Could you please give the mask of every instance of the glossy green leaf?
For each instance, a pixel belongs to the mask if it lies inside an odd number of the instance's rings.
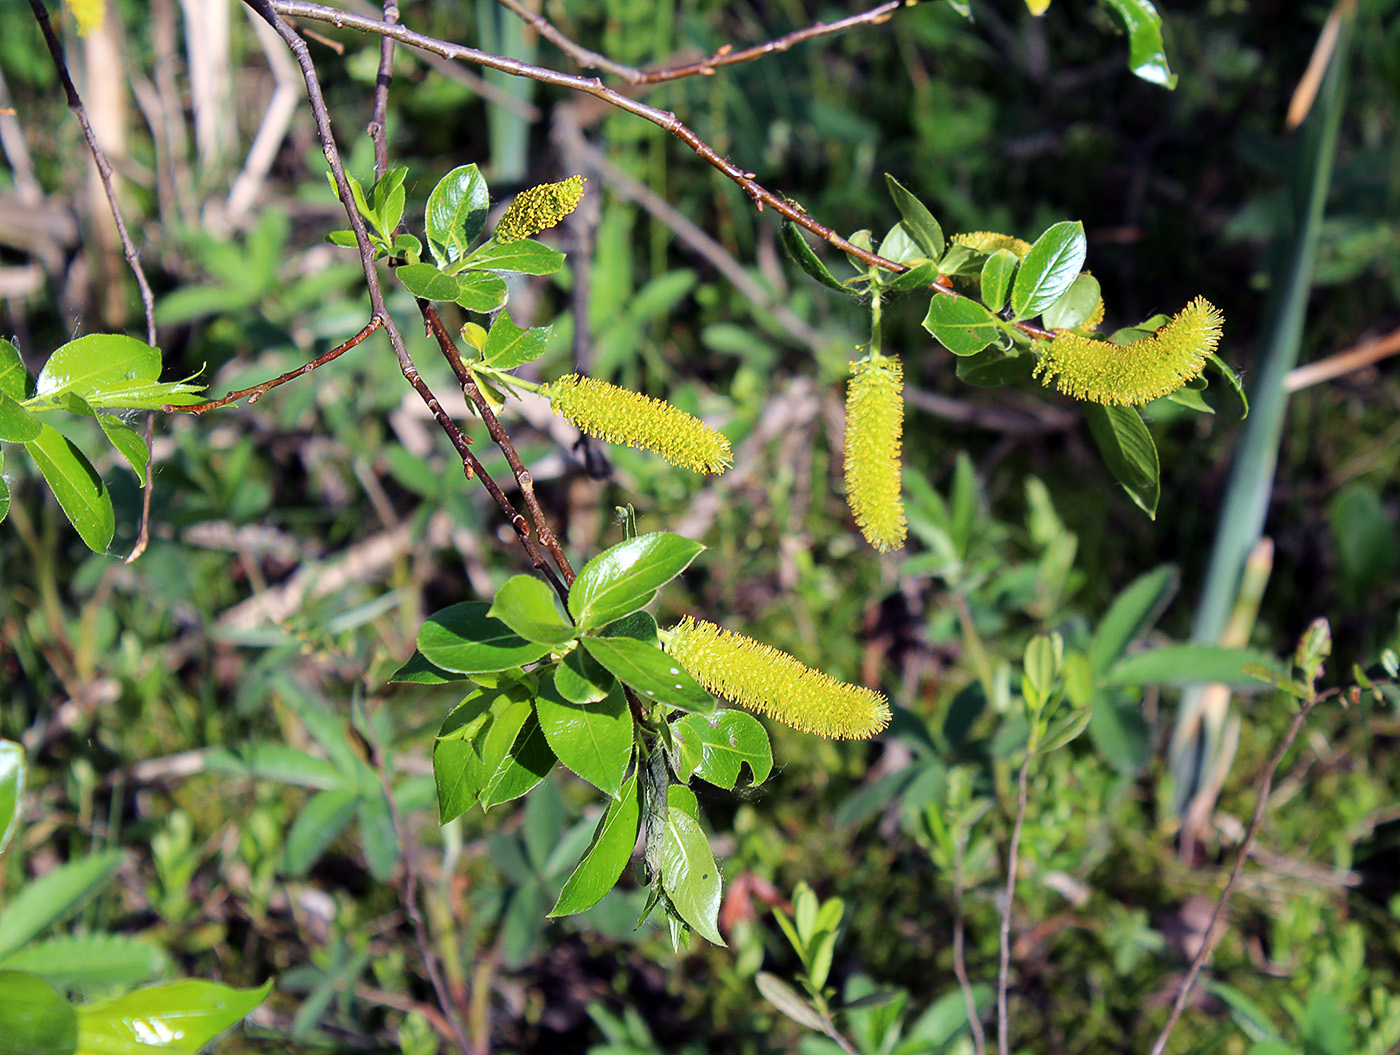
[[[508,296],[508,288],[504,280],[499,275],[489,271],[472,271],[460,276],[460,289],[455,299],[458,304],[469,311],[484,314],[494,311],[505,304]]]
[[[608,638],[587,636],[581,639],[583,645],[595,659],[621,681],[635,691],[647,703],[660,703],[685,711],[708,713],[715,708],[713,697],[670,657],[655,647],[630,638]]]
[[[959,358],[954,368],[958,378],[968,384],[983,387],[997,387],[1023,383],[1031,380],[1039,357],[1033,353],[1019,349],[1007,352],[997,348],[988,348],[972,356]]]
[[[472,243],[483,230],[489,207],[489,189],[475,164],[456,167],[441,179],[429,195],[425,215],[425,225],[430,250],[440,265],[449,265],[466,256]]]
[[[622,786],[616,799],[610,803],[595,832],[590,846],[565,883],[554,906],[548,914],[552,917],[568,915],[584,911],[602,899],[616,884],[632,855],[640,828],[641,802],[637,776],[635,772]]]
[[[691,928],[712,943],[721,946],[726,944],[716,928],[722,888],[721,878],[709,842],[697,820],[684,810],[672,807],[668,809],[659,866],[663,888],[676,911]]]
[[[1009,249],[999,249],[986,258],[980,277],[980,296],[983,304],[993,312],[1000,312],[1005,305],[1007,296],[1014,276],[1020,264],[1020,258]]]
[[[399,841],[390,805],[382,788],[376,788],[361,796],[357,804],[357,816],[361,846],[371,875],[382,883],[387,883],[393,876],[400,857]]]
[[[1107,672],[1104,680],[1109,686],[1164,685],[1183,685],[1213,683],[1225,684],[1237,689],[1265,690],[1268,685],[1245,671],[1253,665],[1280,673],[1280,665],[1272,654],[1252,649],[1178,643],[1126,656]]]
[[[969,356],[981,351],[996,339],[1001,330],[996,319],[985,307],[973,300],[946,294],[933,294],[923,327],[956,356]]]
[[[621,637],[633,639],[660,648],[659,629],[655,619],[649,612],[639,611],[610,624],[602,630],[601,636],[607,638]]]
[[[537,716],[545,737],[558,760],[575,773],[611,797],[618,796],[633,749],[633,718],[621,688],[617,686],[602,700],[586,704],[572,703],[556,694],[552,685],[543,687],[535,702]]]
[[[78,1017],[72,1006],[50,985],[32,974],[4,969],[0,974],[0,1050],[7,1055],[72,1055],[76,1047],[78,1035]]]
[[[467,675],[446,671],[429,662],[419,651],[415,650],[408,660],[386,679],[391,684],[439,685],[468,680]]]
[[[827,267],[816,255],[797,226],[789,221],[784,221],[781,225],[781,236],[783,244],[789,255],[807,275],[826,287],[848,295],[858,295],[858,291],[844,285],[833,277]]]
[[[1160,494],[1159,463],[1155,444],[1137,409],[1131,406],[1116,406],[1085,403],[1084,413],[1094,439],[1107,466],[1135,503],[1154,520]]]
[[[1074,328],[1082,325],[1090,318],[1101,299],[1100,284],[1091,274],[1081,273],[1073,281],[1065,292],[1044,311],[1042,320],[1045,327],[1054,330]]]
[[[705,547],[701,544],[669,532],[653,532],[619,543],[590,560],[579,574],[571,589],[568,600],[569,610],[584,631],[601,627],[641,609],[653,599],[660,587],[682,572]]]
[[[350,248],[358,248],[358,243],[353,230],[347,229],[333,231],[328,233],[325,240],[330,243],[339,247]]]
[[[284,847],[284,862],[287,872],[293,876],[304,876],[354,818],[360,794],[357,790],[324,790],[310,798],[301,809],[286,836]]]
[[[456,276],[448,275],[429,263],[407,264],[394,270],[394,273],[401,283],[415,296],[428,301],[455,301],[460,292],[460,282]]]
[[[78,1010],[78,1046],[83,1055],[139,1055],[156,1050],[169,1055],[194,1055],[220,1034],[237,1023],[262,1003],[272,988],[271,980],[256,989],[240,989],[202,980],[187,980],[138,990],[118,998],[82,1006]]]
[[[1087,254],[1087,245],[1082,224],[1078,221],[1063,221],[1048,228],[1035,242],[1021,263],[1011,290],[1011,306],[1015,319],[1027,319],[1040,314],[1050,307],[1067,291],[1081,271]]]
[[[945,241],[941,227],[926,206],[904,187],[891,174],[886,173],[885,177],[888,190],[901,216],[904,227],[928,257],[936,261],[942,256],[945,246]]]
[[[135,472],[141,485],[145,485],[150,452],[141,433],[117,417],[103,414],[97,416],[97,420],[109,440]]]
[[[6,393],[0,392],[0,441],[19,443],[32,441],[39,436],[44,426],[42,420]]]
[[[1166,55],[1161,32],[1162,22],[1161,17],[1150,0],[1100,0],[1101,4],[1106,8],[1129,37],[1129,68],[1140,78],[1173,90],[1177,82],[1177,76],[1171,69]]]
[[[99,394],[110,387],[124,388],[134,382],[156,382],[161,371],[161,358],[159,350],[137,339],[121,334],[90,334],[63,345],[54,352],[40,372],[36,381],[35,396],[44,399],[53,399],[70,390],[83,397]]]
[[[615,678],[582,647],[577,647],[567,653],[554,670],[554,686],[564,699],[581,704],[591,703],[603,699],[616,683]]]
[[[501,370],[511,370],[536,359],[543,354],[552,332],[552,326],[535,327],[523,330],[515,324],[508,314],[502,313],[491,326],[481,357],[485,363]]]
[[[159,410],[169,406],[190,406],[204,401],[205,386],[187,382],[144,382],[136,381],[108,387],[99,392],[88,393],[85,398],[92,408],[150,409]]]
[[[507,580],[499,589],[487,613],[488,617],[498,619],[521,637],[533,643],[556,647],[573,640],[577,631],[555,592],[542,580],[530,575],[516,575]]]
[[[17,401],[22,401],[28,398],[28,374],[18,350],[10,341],[0,338],[0,394],[6,395]]]
[[[1091,667],[1096,674],[1104,672],[1123,655],[1129,645],[1151,629],[1167,607],[1179,588],[1180,576],[1178,569],[1172,565],[1162,565],[1136,579],[1118,594],[1096,629],[1090,644],[1088,655]]]
[[[760,722],[746,712],[725,708],[710,715],[688,714],[672,725],[672,732],[675,748],[672,758],[676,778],[686,782],[694,774],[721,788],[732,789],[739,783],[742,765],[748,764],[754,786],[763,783],[772,771],[772,752],[768,734]]]
[[[1207,360],[1207,369],[1217,373],[1224,381],[1237,407],[1238,417],[1242,420],[1248,416],[1249,404],[1241,380],[1235,372],[1215,354],[1211,353]]]
[[[525,640],[499,620],[488,616],[490,605],[484,602],[463,602],[432,614],[419,630],[417,646],[428,661],[447,671],[465,673],[502,671],[538,660],[550,651],[550,646]]]
[[[26,443],[26,448],[48,483],[64,512],[84,542],[93,552],[104,553],[115,531],[115,518],[110,496],[104,483],[83,453],[70,441],[50,425],[44,424],[37,438]]]
[[[556,758],[545,737],[537,717],[532,708],[506,755],[486,783],[479,799],[484,809],[519,798],[536,786],[553,768]]]
[[[469,268],[522,273],[532,275],[548,275],[559,271],[565,260],[565,255],[544,244],[530,239],[520,239],[502,244],[490,240],[466,257],[465,266]]]
[[[17,829],[21,814],[27,770],[25,753],[21,744],[7,740],[0,740],[0,854],[4,851]]]
[[[117,933],[86,933],[31,941],[0,963],[0,969],[27,971],[62,989],[84,990],[134,986],[158,976],[167,968],[168,958],[160,948],[144,938]]]
[[[476,803],[488,781],[500,767],[532,709],[529,691],[521,684],[510,684],[497,689],[479,690],[466,697],[445,719],[434,744],[433,767],[439,807],[440,823],[447,823],[463,813]]]
[[[122,851],[106,850],[66,863],[26,883],[8,900],[0,917],[0,961],[7,957],[40,932],[91,897],[112,875],[123,859]]]

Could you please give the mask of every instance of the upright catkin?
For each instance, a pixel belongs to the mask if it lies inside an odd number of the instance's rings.
[[[845,476],[848,504],[865,539],[879,551],[898,549],[906,538],[907,530],[902,497],[901,449],[904,406],[902,395],[902,366],[897,358],[880,356],[853,363],[847,391],[845,445]]]
[[[1127,344],[1116,344],[1068,332],[1041,346],[1041,358],[1034,372],[1047,387],[1053,383],[1060,391],[1079,400],[1112,405],[1138,405],[1169,394],[1200,375],[1208,359],[1218,346],[1223,326],[1222,312],[1199,296],[1155,334]]]
[[[540,393],[550,400],[554,412],[563,415],[585,433],[610,443],[629,445],[656,453],[672,464],[699,473],[721,473],[733,462],[730,442],[720,433],[690,414],[663,401],[641,395],[595,379],[571,374],[543,387]]]
[[[577,207],[584,193],[584,177],[577,175],[563,181],[535,186],[520,192],[507,208],[493,234],[497,243],[503,244],[523,239],[557,224]]]
[[[884,728],[891,718],[888,703],[882,694],[861,686],[844,683],[811,668],[785,652],[707,622],[686,617],[664,635],[665,648],[706,690],[800,730],[832,739],[869,738]]]

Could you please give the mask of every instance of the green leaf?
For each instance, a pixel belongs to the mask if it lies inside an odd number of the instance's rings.
[[[941,227],[926,206],[904,187],[891,175],[886,172],[885,177],[888,190],[901,215],[904,227],[928,257],[936,261],[942,256],[945,246],[945,241]]]
[[[353,230],[345,229],[330,232],[326,236],[326,241],[339,247],[354,248],[358,248],[358,243]]]
[[[1124,652],[1130,644],[1151,629],[1176,594],[1180,581],[1179,571],[1174,565],[1162,565],[1136,579],[1117,595],[1095,631],[1088,652],[1090,665],[1096,674],[1106,671]]]
[[[677,779],[687,782],[694,774],[721,788],[731,789],[737,786],[743,764],[749,765],[753,786],[763,783],[772,771],[772,752],[768,734],[760,722],[747,713],[733,709],[723,709],[709,715],[689,714],[672,725],[674,743],[673,766]]]
[[[0,969],[29,971],[52,985],[65,989],[86,990],[133,986],[157,976],[165,969],[168,961],[164,952],[152,943],[131,935],[107,933],[73,934],[30,942],[0,963]]]
[[[5,849],[16,831],[22,811],[23,795],[27,774],[26,757],[22,745],[8,740],[0,740],[0,854]]]
[[[1088,730],[1099,755],[1121,774],[1133,776],[1141,773],[1151,759],[1151,729],[1136,703],[1117,696],[1100,693],[1094,701]]]
[[[439,685],[468,680],[465,675],[443,670],[430,662],[417,649],[408,660],[386,679],[391,684]]]
[[[947,294],[933,294],[923,327],[956,356],[969,356],[981,351],[996,339],[1001,329],[995,317],[982,305],[972,300]]]
[[[1084,413],[1094,439],[1107,466],[1135,503],[1154,520],[1160,494],[1159,463],[1155,444],[1137,409],[1133,407],[1085,403]]]
[[[499,370],[511,370],[536,359],[543,354],[552,332],[551,326],[522,329],[515,324],[508,314],[502,313],[495,321],[488,333],[486,343],[482,351],[482,358],[485,363]]]
[[[433,766],[439,806],[440,822],[444,824],[462,814],[478,801],[482,789],[500,767],[531,711],[530,693],[523,685],[513,683],[497,689],[475,691],[464,699],[446,717],[434,745]]]
[[[553,752],[566,767],[611,797],[618,797],[633,747],[633,719],[621,688],[617,685],[602,701],[586,704],[572,703],[555,694],[552,686],[544,686],[535,703],[539,723]]]
[[[565,883],[554,906],[547,915],[553,917],[568,915],[584,911],[602,899],[615,885],[631,857],[640,827],[641,803],[636,773],[622,785],[617,798],[610,803],[595,832],[590,846]]]
[[[1216,371],[1225,382],[1238,407],[1238,416],[1242,420],[1248,416],[1248,401],[1241,381],[1237,374],[1222,360],[1216,354],[1212,353],[1207,358],[1207,368]]]
[[[849,295],[858,295],[858,291],[844,285],[834,278],[826,266],[816,255],[797,226],[786,219],[781,225],[781,235],[783,244],[789,255],[807,275],[830,289]]]
[[[566,654],[554,671],[554,685],[559,694],[566,700],[582,704],[595,702],[604,698],[617,682],[612,675],[580,646]]]
[[[1020,264],[1020,259],[1009,249],[999,249],[986,258],[980,277],[980,296],[983,304],[993,312],[1000,312],[1005,305],[1008,292],[1014,275]]]
[[[140,1055],[156,1048],[169,1055],[194,1055],[261,1004],[272,988],[271,980],[257,989],[239,989],[207,981],[187,980],[143,989],[115,999],[86,1005],[78,1009],[78,1046],[84,1055]],[[152,1038],[160,1038],[161,1042],[153,1045]]]
[[[560,270],[565,260],[565,255],[540,242],[529,239],[521,239],[501,244],[491,239],[465,258],[466,268],[516,272],[532,275],[549,275]]]
[[[499,275],[489,271],[472,271],[460,276],[460,289],[455,299],[458,304],[469,311],[485,314],[496,310],[505,304],[508,294],[508,288],[504,280]]]
[[[28,372],[17,349],[10,341],[0,338],[0,394],[6,395],[16,401],[22,401],[28,398]]]
[[[506,670],[538,660],[550,651],[550,646],[528,641],[518,635],[502,622],[487,615],[491,606],[483,602],[463,602],[432,614],[419,630],[417,645],[424,657],[430,662],[447,671],[466,674]]]
[[[8,394],[0,391],[0,441],[23,443],[31,441],[39,436],[44,426],[40,419]]]
[[[893,292],[902,292],[931,286],[939,274],[939,266],[932,262],[925,262],[916,265],[903,272],[888,277],[884,282],[884,287]]]
[[[959,358],[956,363],[955,370],[957,377],[966,383],[982,387],[998,387],[1026,382],[1032,379],[1039,357],[1032,353],[1018,349],[1008,352],[995,348],[988,348],[976,355]]]
[[[386,883],[392,878],[399,859],[400,849],[391,807],[382,788],[376,788],[361,797],[357,804],[357,815],[362,849],[371,875],[382,883]]]
[[[291,876],[304,876],[331,844],[344,830],[354,817],[360,794],[357,790],[334,789],[320,792],[309,799],[301,809],[286,836],[284,847],[284,866]]]
[[[1063,221],[1048,228],[1035,242],[1021,263],[1011,290],[1011,304],[1015,319],[1026,319],[1040,314],[1053,305],[1069,288],[1081,271],[1086,257],[1087,245],[1082,224],[1078,221]]]
[[[142,486],[146,484],[146,471],[150,456],[150,452],[142,434],[119,418],[112,415],[100,415],[96,417],[108,439],[132,468]]]
[[[77,907],[95,893],[114,873],[124,856],[120,850],[106,850],[61,865],[23,885],[8,901],[0,918],[0,960],[4,959],[48,926]]]
[[[425,263],[403,265],[393,271],[402,284],[417,297],[430,301],[455,301],[460,293],[460,283],[457,277],[445,274],[433,265]]]
[[[440,265],[447,266],[466,256],[470,246],[484,228],[489,206],[489,190],[476,165],[472,164],[455,168],[442,178],[429,195],[425,215],[425,224],[430,250]]]
[[[1176,86],[1177,76],[1170,68],[1165,52],[1161,31],[1162,21],[1151,0],[1099,0],[1129,37],[1129,67],[1136,76],[1172,90]]]
[[[521,637],[534,643],[555,647],[565,644],[576,637],[577,631],[555,592],[544,581],[529,575],[516,575],[507,580],[499,589],[487,613],[487,617],[498,619]]]
[[[1097,279],[1087,273],[1080,273],[1073,281],[1065,292],[1044,311],[1042,320],[1045,327],[1054,330],[1075,328],[1082,325],[1090,318],[1101,299],[1101,289]]]
[[[714,709],[715,704],[711,695],[671,658],[658,648],[630,638],[607,638],[584,636],[581,642],[592,656],[620,680],[634,690],[648,703],[660,703],[685,711],[708,713]]]
[[[407,234],[398,234],[392,244],[392,255],[406,259],[410,263],[418,263],[421,256],[422,250],[422,244],[417,237]]]
[[[208,771],[251,779],[260,779],[324,790],[345,788],[345,778],[330,761],[278,742],[248,742],[228,748],[212,748],[205,754],[204,765]]]
[[[37,439],[26,442],[25,446],[48,483],[65,514],[89,548],[98,553],[104,553],[115,531],[115,519],[110,496],[105,485],[82,452],[70,441],[50,425],[44,424]]]
[[[31,974],[8,970],[0,972],[0,1049],[7,1055],[72,1055],[76,1047],[78,1035],[78,1017],[72,1006],[52,987]]]
[[[683,809],[668,807],[659,867],[663,887],[677,913],[694,930],[713,944],[720,946],[726,945],[717,928],[717,920],[721,899],[722,882],[708,840],[698,822]]]
[[[1130,655],[1121,660],[1108,671],[1104,681],[1111,686],[1164,685],[1178,686],[1211,683],[1225,684],[1234,688],[1261,691],[1266,687],[1261,681],[1245,672],[1247,667],[1258,665],[1276,673],[1280,671],[1280,664],[1271,654],[1253,649],[1179,643]]]
[[[375,185],[372,193],[371,206],[374,211],[376,224],[385,238],[390,238],[402,219],[406,201],[403,185],[408,171],[407,167],[398,167],[389,170]]]
[[[645,611],[639,611],[610,624],[602,630],[601,637],[614,638],[622,637],[634,639],[659,648],[659,629],[654,617]]]
[[[122,385],[115,385],[100,392],[89,393],[85,398],[92,408],[150,409],[160,410],[168,406],[188,406],[203,402],[203,393],[206,386],[185,382],[143,382],[137,381]]]
[[[682,572],[705,547],[701,544],[669,532],[653,532],[619,543],[590,560],[579,574],[570,591],[568,602],[569,610],[584,631],[606,625],[641,609],[654,598],[659,588]]]
[[[72,391],[81,396],[98,395],[110,388],[125,388],[133,382],[156,382],[161,369],[161,358],[159,350],[134,338],[119,334],[89,334],[68,343],[56,350],[42,369],[36,381],[35,396],[41,399],[54,399],[66,392]]]
[[[897,223],[890,230],[877,249],[879,255],[900,264],[908,264],[921,260],[925,260],[927,255],[917,242],[911,237],[903,223]]]
[[[553,768],[556,758],[545,737],[536,714],[531,710],[505,757],[487,782],[479,798],[484,809],[518,798],[536,786]]]

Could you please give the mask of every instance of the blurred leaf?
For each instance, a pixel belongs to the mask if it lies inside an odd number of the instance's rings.
[[[1188,644],[1180,644],[1157,648],[1127,656],[1111,668],[1104,678],[1109,686],[1161,684],[1176,686],[1209,683],[1222,683],[1238,689],[1253,689],[1260,692],[1265,686],[1261,681],[1245,673],[1245,668],[1255,664],[1274,671],[1279,671],[1279,663],[1271,654],[1252,649]]]
[[[462,673],[502,671],[538,660],[550,651],[550,646],[531,642],[519,636],[502,622],[487,615],[490,605],[484,602],[463,602],[434,613],[420,628],[417,643],[419,649],[428,661],[445,670]]]
[[[706,548],[701,544],[669,532],[653,532],[619,543],[590,560],[580,572],[569,593],[568,608],[583,630],[604,626],[641,609],[653,599],[660,588],[683,571]]]
[[[354,817],[361,794],[353,790],[326,790],[312,796],[301,809],[287,834],[284,846],[284,862],[287,872],[294,876],[304,876],[330,845],[344,830]]]
[[[585,704],[573,703],[555,695],[552,686],[543,686],[535,704],[540,725],[555,755],[569,769],[611,797],[616,798],[622,786],[623,777],[632,755],[633,743],[633,719],[621,687],[615,686],[603,700]]]
[[[1127,647],[1153,627],[1179,589],[1180,573],[1174,565],[1166,564],[1137,578],[1118,594],[1095,630],[1088,652],[1090,664],[1096,674],[1105,671],[1123,654]]]
[[[489,208],[489,189],[475,164],[456,167],[445,175],[430,193],[425,211],[425,224],[430,250],[440,265],[447,266],[466,256],[471,244],[483,230]]]
[[[1171,71],[1165,52],[1161,31],[1162,21],[1151,0],[1100,0],[1101,4],[1106,8],[1129,37],[1129,68],[1140,78],[1168,89],[1175,89],[1178,75]]]
[[[957,377],[966,383],[982,387],[998,387],[1030,381],[1039,358],[1035,353],[1018,350],[1007,352],[994,348],[988,348],[972,356],[959,358],[955,365]]]
[[[975,301],[949,294],[933,294],[923,327],[956,356],[969,356],[981,351],[996,339],[1001,330],[996,318],[984,307]]]
[[[208,771],[251,779],[260,779],[324,790],[345,788],[346,778],[331,762],[282,743],[272,742],[249,742],[228,748],[212,748],[206,754],[204,764]]]
[[[396,830],[390,805],[382,788],[366,791],[357,802],[357,816],[362,847],[371,875],[382,883],[386,883],[392,878],[399,859],[400,849]]]
[[[1118,772],[1133,776],[1140,774],[1151,759],[1151,729],[1136,703],[1111,694],[1100,694],[1093,702],[1088,728],[1092,740],[1100,756]]]
[[[71,1055],[75,1050],[78,1033],[78,1019],[73,1007],[50,985],[31,974],[6,970],[0,972],[0,1044],[6,1055]]]
[[[640,827],[640,801],[637,776],[635,772],[622,786],[616,799],[610,803],[595,832],[593,840],[585,854],[564,885],[554,906],[549,912],[550,916],[564,916],[584,911],[601,900],[616,883],[632,854]]]
[[[142,938],[124,934],[93,933],[59,936],[30,942],[0,962],[0,970],[28,971],[57,987],[81,991],[133,986],[157,976],[166,968],[168,960],[164,951]]]
[[[1137,409],[1130,406],[1107,406],[1086,402],[1084,412],[1094,439],[1107,466],[1135,503],[1154,520],[1160,494],[1159,463],[1155,444]]]
[[[0,854],[4,851],[16,831],[22,812],[23,795],[26,781],[26,756],[21,744],[7,740],[0,740]]]
[[[44,875],[29,880],[8,901],[0,918],[0,960],[6,958],[47,927],[77,907],[98,891],[109,879],[123,860],[124,854],[118,850],[105,850],[58,866]]]
[[[1088,251],[1082,224],[1078,221],[1063,221],[1051,226],[1039,237],[1021,262],[1011,292],[1011,306],[1016,319],[1032,318],[1050,308],[1070,287],[1082,269]]]
[[[577,631],[555,592],[542,580],[530,575],[516,575],[507,580],[498,590],[486,616],[500,621],[528,641],[553,647],[565,644],[576,637]]]
[[[798,1024],[825,1034],[826,1029],[823,1020],[793,988],[775,975],[761,970],[755,977],[755,984],[764,998],[778,1010]]]
[[[155,1049],[175,1055],[195,1055],[218,1035],[231,1027],[262,1003],[272,988],[271,980],[257,989],[238,989],[212,982],[189,980],[139,990],[116,999],[85,1005],[78,1009],[78,1049],[85,1055],[139,1055]]]
[[[763,783],[772,771],[772,751],[767,732],[757,720],[747,713],[733,709],[723,709],[710,715],[688,714],[672,726],[676,750],[673,756],[673,766],[678,780],[687,781],[695,774],[721,788],[732,789],[738,784],[743,764],[749,765],[753,786]]]

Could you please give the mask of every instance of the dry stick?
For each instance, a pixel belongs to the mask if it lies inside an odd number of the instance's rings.
[[[910,268],[858,246],[812,218],[799,205],[762,187],[753,177],[721,156],[671,112],[653,107],[606,87],[599,78],[573,75],[495,55],[421,34],[408,29],[304,0],[258,0],[282,15],[325,22],[344,28],[391,37],[399,42],[435,54],[588,94],[630,114],[648,120],[674,135],[708,163],[742,188],[761,213],[765,206],[865,264],[898,274]],[[1053,339],[1052,332],[1022,321],[1015,326],[1033,338]],[[936,281],[927,288],[943,294],[960,298],[966,295]]]
[[[1218,927],[1263,822],[1275,774],[1311,712],[1323,700],[1334,693],[1330,692],[1320,695],[1316,694],[1302,705],[1292,722],[1280,746],[1268,763],[1260,787],[1256,807],[1249,827],[1237,854],[1231,873],[1216,905],[1200,948],[1190,964],[1167,1021],[1152,1046],[1151,1055],[1162,1055],[1171,1034],[1184,1011],[1192,989],[1206,962],[1211,956],[1222,933]]]
[[[575,574],[535,495],[533,476],[524,465],[508,435],[462,360],[454,341],[432,303],[419,299],[418,304],[432,334],[436,339],[458,379],[464,393],[474,406],[492,438],[503,453],[519,485],[540,541],[554,558],[564,578],[564,586],[573,584]],[[553,581],[563,600],[567,603],[567,590],[560,585],[546,565],[542,569]]]
[[[1400,353],[1400,328],[1383,337],[1362,343],[1322,359],[1295,368],[1288,373],[1285,380],[1285,390],[1292,393],[1322,382],[1340,377],[1391,356]]]
[[[999,1055],[1009,1055],[1009,1019],[1007,1003],[1010,966],[1010,937],[1018,863],[1019,844],[1027,806],[1028,771],[1034,754],[1028,747],[1027,754],[1019,773],[1018,784],[1017,809],[1008,851],[1007,879],[1004,892],[1005,903],[1003,907],[1000,929],[1000,957],[997,988],[998,1048]]]
[[[230,393],[216,400],[187,406],[168,406],[163,409],[167,412],[185,412],[201,415],[207,411],[223,407],[246,397],[250,405],[256,403],[269,391],[283,384],[307,374],[332,361],[359,344],[383,325],[383,318],[376,316],[354,336],[338,346],[295,369],[252,387]]]
[[[377,179],[384,176],[388,168],[386,121],[388,92],[392,78],[394,42],[390,37],[382,37],[381,42],[380,62],[376,78],[371,115],[367,130],[375,148],[375,173]],[[384,0],[383,8],[385,24],[397,24],[399,16],[399,10],[396,0]]]
[[[375,320],[383,326],[399,361],[401,372],[418,393],[453,442],[462,458],[465,473],[470,478],[475,460],[470,451],[469,442],[444,411],[439,402],[419,375],[398,329],[386,308],[365,223],[355,203],[334,138],[329,116],[316,72],[305,43],[282,19],[267,0],[245,0],[249,7],[272,26],[288,45],[302,71],[323,151],[331,168],[338,193],[355,234]],[[406,868],[404,890],[405,910],[411,922],[427,975],[444,1013],[455,1009],[450,992],[436,962],[424,918],[417,903],[415,870]],[[448,1014],[456,1042],[464,1055],[470,1052],[470,1043],[458,1014]]]
[[[112,181],[112,170],[97,140],[80,97],[69,73],[62,44],[53,29],[43,0],[30,0],[30,5],[50,53],[51,59],[63,85],[68,105],[76,116],[97,169],[126,260],[134,275],[140,292],[146,324],[147,344],[156,347],[156,334],[153,295],[139,259],[139,253],[127,229]],[[143,488],[142,512],[136,543],[124,563],[131,564],[142,555],[149,542],[149,513],[154,474],[148,463]],[[145,434],[147,449],[151,448],[153,436],[153,412],[148,411]]]

